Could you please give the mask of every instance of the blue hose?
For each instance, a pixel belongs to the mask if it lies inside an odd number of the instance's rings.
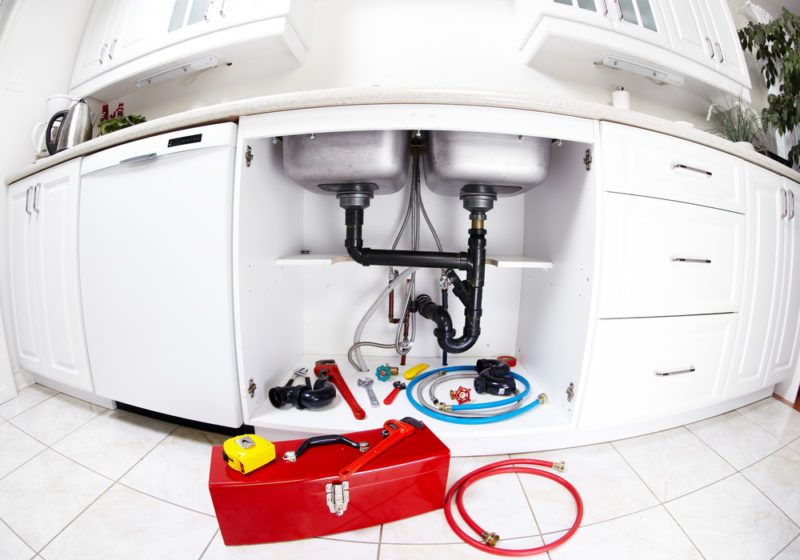
[[[494,423],[512,418],[530,410],[542,403],[539,398],[524,406],[495,416],[463,418],[450,416],[431,410],[420,403],[414,398],[414,388],[421,381],[436,374],[460,371],[475,371],[475,366],[450,366],[429,371],[421,374],[414,378],[408,386],[405,392],[408,399],[412,406],[425,415],[447,422],[470,425]],[[530,392],[531,386],[528,380],[515,372],[511,372],[513,377],[525,386],[525,390],[521,393],[510,398],[487,403],[476,403],[469,405],[453,405],[451,411],[483,409],[505,406],[524,399]]]

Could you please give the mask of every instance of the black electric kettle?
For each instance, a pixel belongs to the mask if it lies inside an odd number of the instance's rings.
[[[89,108],[84,98],[77,102],[67,111],[59,111],[52,116],[45,131],[45,142],[48,151],[51,155],[91,139],[92,135],[92,121]]]

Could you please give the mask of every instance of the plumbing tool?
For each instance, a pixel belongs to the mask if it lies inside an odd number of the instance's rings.
[[[375,373],[376,377],[381,381],[387,381],[393,376],[398,376],[398,368],[387,364],[384,364],[377,367]]]
[[[334,360],[319,360],[315,363],[314,372],[318,378],[324,375],[336,386],[345,401],[351,409],[355,418],[359,420],[366,418],[366,413],[360,406],[352,393],[346,383]]]
[[[285,386],[274,387],[269,390],[268,397],[273,406],[280,408],[286,404],[290,404],[299,409],[316,409],[324,407],[331,403],[336,395],[336,390],[328,375],[324,373],[320,373],[312,388],[311,382],[307,374],[308,370],[304,368],[297,368],[293,373],[292,377]],[[304,380],[304,384],[293,385],[294,381],[301,376]]]
[[[488,393],[497,396],[511,395],[516,394],[516,383],[508,363],[499,359],[478,359],[476,366],[478,373],[473,382],[476,392],[480,394]]]
[[[394,400],[401,390],[406,389],[406,384],[400,381],[396,381],[392,384],[394,388],[392,390],[383,401],[385,405],[390,405]]]
[[[445,497],[444,510],[447,522],[453,530],[464,542],[482,551],[503,556],[526,556],[547,552],[563,544],[575,534],[583,518],[583,502],[577,489],[569,482],[558,475],[548,471],[523,465],[532,465],[546,467],[561,472],[565,470],[563,462],[554,462],[531,459],[510,459],[483,466],[469,473],[457,481],[450,489]],[[568,531],[558,539],[538,547],[523,549],[509,549],[495,548],[501,535],[486,530],[479,526],[466,511],[463,501],[464,493],[469,486],[481,479],[494,475],[520,473],[544,477],[558,483],[569,491],[576,503],[576,514],[574,522]],[[452,511],[452,502],[454,498],[461,518],[481,538],[479,540],[469,535],[457,524]]]
[[[430,365],[426,363],[421,363],[410,368],[405,371],[404,376],[406,380],[411,380],[420,373],[427,369]]]
[[[357,382],[359,386],[364,387],[368,394],[370,402],[373,407],[379,407],[379,402],[372,388],[373,380],[374,379],[366,377],[364,378],[359,378]]]
[[[254,434],[246,434],[225,440],[223,444],[222,453],[223,460],[227,463],[229,467],[243,474],[247,474],[269,463],[275,459],[276,455],[275,447],[273,443]]]

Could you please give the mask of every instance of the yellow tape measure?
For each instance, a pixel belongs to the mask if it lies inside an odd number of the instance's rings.
[[[276,453],[274,444],[269,441],[254,434],[246,434],[226,440],[223,444],[223,458],[231,468],[243,474],[247,474],[267,464],[275,459]]]

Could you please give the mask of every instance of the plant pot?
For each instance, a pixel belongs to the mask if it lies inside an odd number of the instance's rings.
[[[755,147],[754,146],[751,142],[743,141],[739,141],[735,142],[735,146],[736,145],[749,150],[755,151]]]

